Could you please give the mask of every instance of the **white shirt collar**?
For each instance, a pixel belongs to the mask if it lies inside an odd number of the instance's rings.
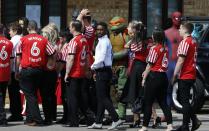
[[[98,40],[105,38],[109,38],[107,37],[109,36],[105,35],[103,36],[97,39],[100,39]]]

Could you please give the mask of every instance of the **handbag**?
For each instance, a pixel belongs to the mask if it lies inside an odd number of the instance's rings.
[[[144,97],[138,97],[132,105],[132,109],[131,109],[133,113],[142,113],[143,111],[144,101]]]

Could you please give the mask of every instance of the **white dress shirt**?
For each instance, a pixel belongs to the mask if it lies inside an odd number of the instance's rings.
[[[13,43],[13,47],[12,56],[14,57],[12,67],[11,65],[12,72],[15,72],[15,67],[16,63],[15,65],[16,59],[15,61],[16,53],[17,44],[21,41],[19,40],[23,37],[20,35],[16,35],[12,37],[10,41]]]
[[[112,65],[112,46],[110,41],[107,35],[104,36],[100,38],[98,38],[98,43],[96,47],[95,54],[95,60],[91,67],[91,69],[96,69],[106,67],[108,67],[106,66],[111,67]]]

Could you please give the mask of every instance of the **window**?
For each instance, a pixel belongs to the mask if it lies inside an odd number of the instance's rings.
[[[149,38],[152,34],[153,29],[156,27],[161,28],[162,26],[162,2],[159,2],[159,0],[147,0],[147,35]]]

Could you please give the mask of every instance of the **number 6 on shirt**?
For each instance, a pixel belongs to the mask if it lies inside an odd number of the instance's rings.
[[[40,50],[37,46],[37,42],[34,42],[31,49],[31,55],[34,56],[38,56],[40,54]]]
[[[1,52],[0,53],[0,57],[2,60],[6,60],[8,55],[8,54],[5,50],[6,46],[3,46]]]

